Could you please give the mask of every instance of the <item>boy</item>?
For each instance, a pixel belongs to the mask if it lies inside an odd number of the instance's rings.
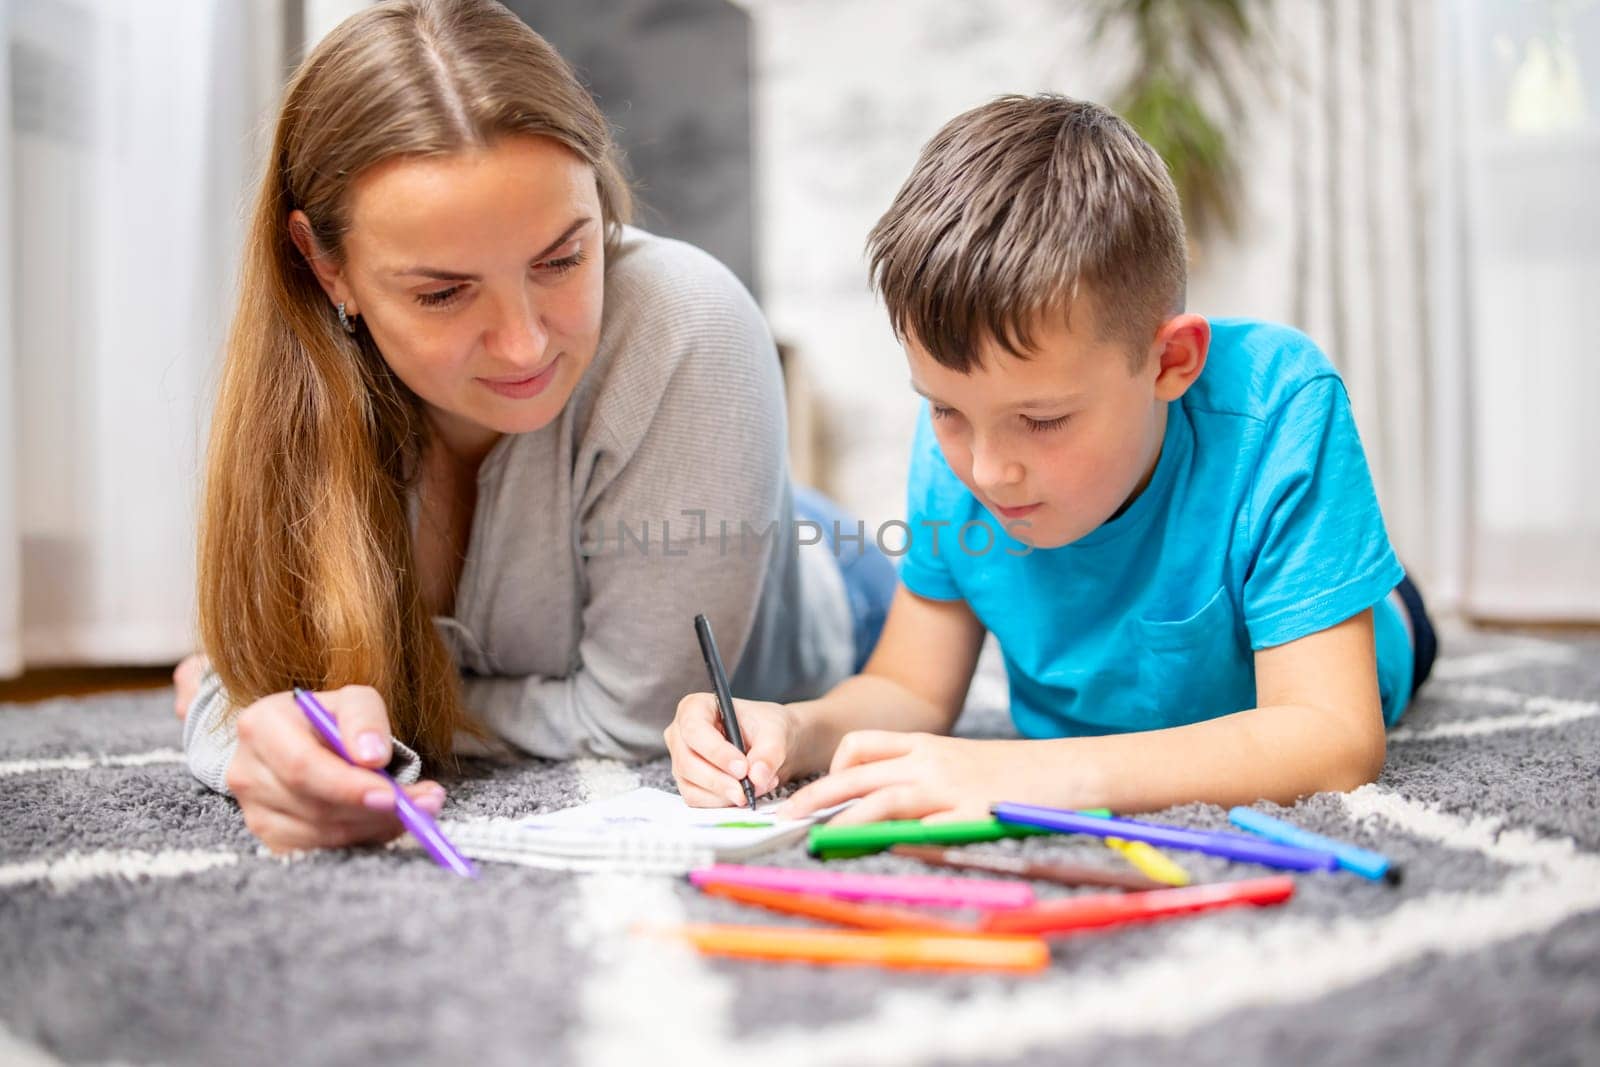
[[[935,136],[869,241],[873,279],[906,350],[913,388],[926,399],[909,473],[909,545],[882,639],[863,671],[815,701],[786,705],[738,702],[747,756],[723,738],[709,694],[685,697],[666,735],[681,793],[694,805],[738,804],[745,773],[760,792],[825,769],[829,774],[787,800],[785,816],[860,797],[835,823],[923,817],[980,818],[998,800],[1136,812],[1196,801],[1227,805],[1354,788],[1376,778],[1384,762],[1386,733],[1432,665],[1433,631],[1389,544],[1341,378],[1309,339],[1291,329],[1245,320],[1212,322],[1183,310],[1187,251],[1177,196],[1161,159],[1121,119],[1093,104],[1050,95],[1003,98],[955,118]],[[987,629],[1004,652],[1019,741],[951,738]]]

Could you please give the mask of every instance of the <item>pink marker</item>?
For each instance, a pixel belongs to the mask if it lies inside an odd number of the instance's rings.
[[[1019,881],[933,876],[894,876],[799,869],[718,864],[690,872],[691,883],[701,887],[711,884],[734,885],[829,896],[843,899],[892,901],[908,904],[952,908],[1008,909],[1026,907],[1036,902],[1031,884]]]

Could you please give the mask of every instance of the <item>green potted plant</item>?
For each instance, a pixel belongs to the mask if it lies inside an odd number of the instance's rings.
[[[1132,43],[1135,58],[1127,78],[1113,91],[1110,103],[1160,154],[1172,173],[1192,239],[1216,231],[1233,233],[1238,222],[1240,171],[1232,140],[1237,126],[1231,117],[1243,114],[1245,81],[1258,81],[1270,46],[1259,16],[1267,0],[1101,0],[1091,31],[1091,42],[1104,44],[1113,37]]]

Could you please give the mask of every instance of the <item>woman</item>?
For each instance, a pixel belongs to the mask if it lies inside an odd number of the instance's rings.
[[[706,684],[691,618],[709,616],[742,696],[784,701],[822,693],[870,651],[894,578],[882,555],[861,555],[847,568],[822,546],[797,553],[776,354],[756,307],[730,273],[698,250],[627,228],[630,202],[604,119],[559,55],[492,0],[395,0],[352,15],[307,57],[288,87],[249,235],[241,291],[212,427],[199,554],[200,635],[209,659],[180,666],[178,701],[191,770],[210,787],[235,795],[250,829],[274,850],[385,840],[399,832],[391,793],[376,774],[347,764],[318,743],[287,692],[295,684],[322,691],[350,751],[367,769],[391,764],[421,805],[437,812],[443,790],[417,779],[419,761],[447,758],[459,735],[492,735],[543,758],[655,756],[679,696]],[[751,767],[750,778],[763,791],[776,784],[778,768]]]

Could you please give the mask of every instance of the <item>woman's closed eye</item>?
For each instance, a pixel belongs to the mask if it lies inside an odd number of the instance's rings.
[[[450,303],[465,289],[465,285],[458,284],[445,289],[427,293],[417,294],[416,301],[425,306],[440,306]]]
[[[581,265],[586,259],[586,252],[580,247],[569,254],[558,258],[546,260],[536,267],[556,276],[562,275]]]
[[[558,278],[582,265],[586,261],[587,253],[580,245],[566,255],[536,262],[530,268],[531,273],[548,278]],[[442,307],[453,303],[464,294],[468,287],[465,282],[439,290],[415,295],[418,303],[428,307]]]

